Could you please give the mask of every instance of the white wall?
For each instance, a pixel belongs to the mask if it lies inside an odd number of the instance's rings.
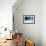
[[[42,46],[46,46],[46,0],[42,0],[41,3],[41,34],[42,42]]]
[[[38,46],[39,46],[39,43],[41,42],[42,43],[42,45],[40,45],[40,46],[46,46],[46,0],[41,0],[41,2],[40,2],[40,0],[39,0],[39,2],[37,2],[38,0],[36,1],[37,3],[36,5],[38,6],[36,7],[35,11],[37,11],[37,13],[34,12],[32,9],[34,9],[34,8],[32,8],[32,7],[35,7],[34,3],[33,3],[33,6],[31,7],[30,5],[32,4],[31,2],[32,2],[31,0],[30,1],[29,3],[27,3],[28,1],[26,1],[26,4],[24,0],[24,4],[22,2],[21,5],[18,6],[18,8],[14,5],[15,6],[13,10],[15,10],[14,14],[15,14],[15,24],[17,24],[15,26],[18,29],[18,31],[23,32],[24,36],[27,36],[26,34],[28,34],[28,36],[29,36],[30,33],[32,39],[34,37],[34,39],[37,43]],[[23,14],[29,14],[30,15],[30,14],[34,14],[34,13],[38,16],[36,16],[36,24],[32,25],[32,24],[23,24]],[[40,7],[40,3],[41,3],[41,13],[39,12],[41,15],[38,14],[38,12],[40,8],[39,7]],[[39,41],[39,43],[37,41],[41,39],[41,41]],[[36,33],[39,32],[40,34],[38,34],[38,35]],[[32,1],[35,2],[35,0]],[[38,11],[36,10],[38,8]],[[41,34],[41,37],[40,37],[40,34]],[[38,23],[40,22],[41,24]],[[42,26],[40,27],[40,25]],[[39,38],[37,38],[39,36]],[[27,4],[30,4],[30,5]],[[40,28],[42,28],[40,29]],[[30,3],[31,3],[31,4]],[[38,5],[39,5],[39,6]],[[32,11],[33,11],[33,12]],[[32,13],[31,12],[32,12]],[[37,26],[36,25],[37,25]],[[41,33],[40,32],[41,32]],[[36,35],[37,35],[37,36]],[[29,37],[28,37],[29,38]]]
[[[0,0],[0,27],[6,27],[10,29],[12,28],[12,8],[13,4],[17,1],[15,0]]]
[[[28,37],[26,38],[31,39],[35,41],[36,46],[41,46],[41,13],[40,15],[41,11],[41,1],[39,0],[23,0],[22,4],[21,2],[20,4],[17,8],[15,4],[14,6],[16,7],[13,8],[14,12],[14,17],[15,21],[14,24],[15,22],[15,27],[18,31],[23,33],[25,38]],[[23,24],[23,15],[35,15],[35,24]]]

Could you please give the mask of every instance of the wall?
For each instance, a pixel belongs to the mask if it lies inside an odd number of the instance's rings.
[[[10,30],[12,29],[12,23],[13,21],[12,21],[12,15],[14,15],[12,14],[12,7],[16,1],[16,0],[0,0],[0,28],[3,27],[3,28],[5,27],[8,28]],[[7,36],[7,35],[10,35],[9,31],[6,32],[5,31],[3,31],[3,33],[0,34],[1,37],[0,38],[5,38],[5,35]],[[1,31],[2,29],[0,29],[0,32],[2,32],[2,31]],[[3,29],[3,30],[5,30]]]
[[[17,5],[13,5],[16,7],[13,7],[14,14],[14,18],[15,22],[14,21],[15,27],[18,31],[18,32],[22,32],[25,39],[26,38],[31,39],[35,41],[36,46],[41,46],[41,13],[40,15],[41,11],[41,1],[39,0],[23,0],[23,3],[22,1],[18,7],[15,6]],[[35,24],[23,24],[23,15],[35,15]]]
[[[15,0],[0,0],[0,27],[6,27],[10,29],[12,29],[12,8],[13,4],[17,1]]]
[[[41,38],[42,42],[42,46],[46,46],[46,0],[42,0],[41,3],[41,37],[42,39]]]

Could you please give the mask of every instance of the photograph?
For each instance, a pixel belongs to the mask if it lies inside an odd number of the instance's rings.
[[[35,24],[35,15],[23,15],[23,23],[26,24]]]

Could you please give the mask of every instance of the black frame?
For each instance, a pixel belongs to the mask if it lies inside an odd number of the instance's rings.
[[[23,24],[35,24],[35,15],[27,15],[23,15],[23,20]],[[25,19],[24,17],[28,16],[27,17],[29,16],[30,18],[32,16],[33,18],[33,23],[25,23],[24,20],[25,22],[24,18]]]

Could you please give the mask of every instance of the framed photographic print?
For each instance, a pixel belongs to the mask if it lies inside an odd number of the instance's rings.
[[[26,24],[35,24],[35,15],[23,15],[23,23]]]

